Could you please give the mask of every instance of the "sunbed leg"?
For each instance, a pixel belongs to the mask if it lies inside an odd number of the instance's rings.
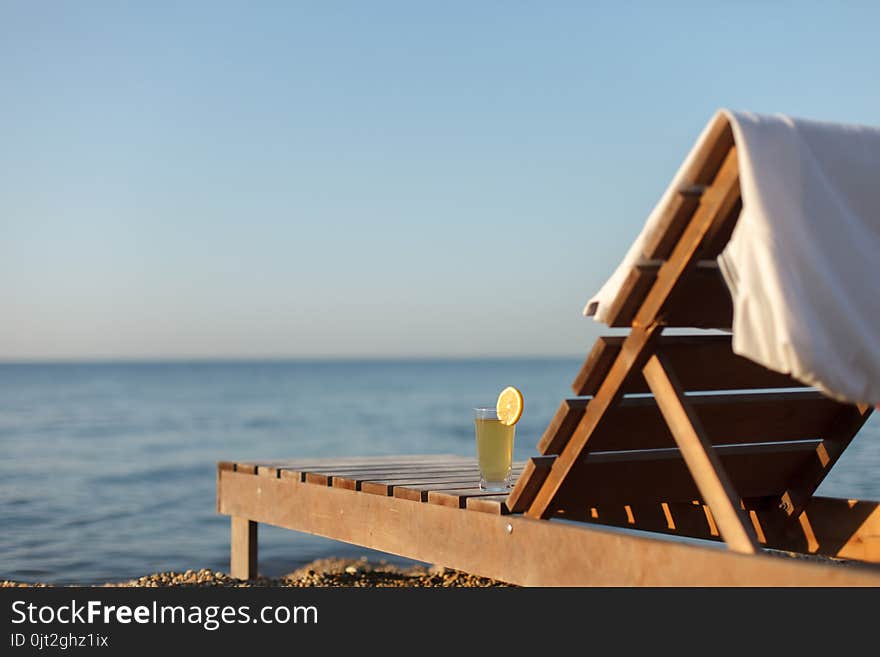
[[[242,579],[252,579],[257,577],[258,559],[257,523],[246,518],[231,516],[231,543],[230,574],[233,578]]]

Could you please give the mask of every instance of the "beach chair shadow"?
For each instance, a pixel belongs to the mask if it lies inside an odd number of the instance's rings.
[[[256,575],[256,523],[275,524],[523,585],[880,585],[880,511],[876,502],[815,497],[814,493],[871,413],[871,407],[840,403],[787,377],[734,354],[731,347],[732,302],[715,260],[731,235],[741,209],[736,148],[728,120],[716,116],[680,187],[662,210],[660,227],[648,241],[609,309],[607,324],[630,329],[626,335],[599,338],[573,382],[574,397],[564,400],[537,445],[539,454],[515,468],[516,484],[507,497],[479,490],[475,459],[458,456],[413,456],[273,462],[221,462],[218,469],[218,512],[232,516],[232,575],[244,578]],[[845,566],[808,559],[777,559],[778,552],[845,559]],[[667,329],[695,329],[718,331],[666,334]]]

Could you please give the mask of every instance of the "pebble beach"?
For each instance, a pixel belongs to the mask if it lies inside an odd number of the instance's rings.
[[[286,575],[276,578],[261,577],[250,580],[241,580],[233,578],[224,572],[207,569],[155,573],[132,580],[102,584],[107,587],[350,587],[510,587],[507,583],[437,566],[413,566],[404,568],[383,562],[370,562],[365,559],[348,559],[328,558],[314,561]],[[0,587],[45,587],[54,585],[43,583],[30,583],[5,580],[0,582]]]

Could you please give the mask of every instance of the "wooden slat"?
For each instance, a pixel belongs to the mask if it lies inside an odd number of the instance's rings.
[[[880,563],[880,502],[812,497],[801,514],[795,517],[788,517],[776,507],[758,511],[756,515],[762,525],[769,546],[795,551],[859,560],[876,564]]]
[[[439,473],[459,470],[476,467],[476,460],[461,458],[454,461],[429,463],[389,464],[341,467],[326,466],[318,468],[302,468],[303,480],[309,483],[321,485],[331,485],[336,477],[351,479],[366,478],[372,476],[385,476],[409,473],[416,474],[430,471]]]
[[[300,482],[304,480],[304,475],[305,473],[299,470],[293,470],[281,468],[278,472],[278,478],[283,479],[287,479]]]
[[[716,328],[726,329],[732,325],[732,303],[731,296],[715,261],[699,261],[682,279],[679,286],[671,296],[662,316],[663,325],[671,327]],[[653,285],[663,261],[655,260],[644,260],[636,263],[628,281],[632,288],[629,292],[628,300],[608,324],[612,327],[625,327],[631,324],[642,300]],[[699,299],[699,303],[694,303],[694,299]]]
[[[799,387],[805,386],[788,376],[768,369],[750,360],[733,353],[731,346],[731,335],[686,335],[662,336],[658,342],[657,348],[665,357],[686,391],[738,390]],[[591,396],[595,394],[618,353],[623,342],[623,337],[614,336],[598,338],[572,386],[574,393],[578,396]],[[641,373],[633,373],[624,384],[624,393],[648,393],[649,389]]]
[[[795,453],[802,457],[813,452],[815,448],[821,441],[817,440],[804,440],[800,441],[769,443],[721,445],[713,448],[713,452],[722,457],[758,458],[764,455],[773,454]],[[588,452],[582,458],[581,463],[587,465],[599,465],[615,463],[623,463],[673,461],[683,459],[680,447],[665,448]]]
[[[361,490],[366,493],[384,495],[393,495],[395,487],[413,487],[422,486],[426,489],[439,488],[448,486],[461,487],[479,484],[480,476],[478,468],[474,468],[466,471],[442,473],[435,473],[427,472],[419,475],[393,476],[387,477],[340,480],[339,478],[334,478],[333,485],[354,490]],[[523,464],[514,462],[511,469],[511,477],[514,481],[521,473],[523,469]]]
[[[736,149],[731,147],[711,185],[701,197],[699,206],[658,274],[655,282],[633,321],[633,327],[612,367],[570,440],[565,446],[527,512],[532,518],[546,518],[552,514],[554,498],[571,470],[585,450],[594,430],[601,428],[606,419],[606,412],[615,405],[622,395],[622,385],[631,372],[639,370],[652,352],[662,329],[659,320],[659,314],[682,275],[688,271],[695,261],[703,239],[715,221],[727,216],[739,196],[739,186]]]
[[[400,454],[373,456],[342,456],[286,459],[275,459],[234,461],[241,464],[283,467],[316,466],[347,466],[370,465],[393,463],[414,463],[442,461],[464,458],[458,455],[449,453],[447,454]]]
[[[304,471],[309,472],[342,473],[351,472],[382,471],[398,469],[415,469],[433,467],[458,467],[471,465],[477,462],[475,457],[454,456],[445,459],[423,460],[419,461],[399,462],[391,460],[384,462],[360,464],[332,463],[317,465],[307,465],[301,466]]]
[[[388,464],[364,466],[335,467],[329,466],[318,468],[305,468],[304,471],[308,473],[319,473],[334,476],[340,476],[366,474],[374,474],[381,475],[385,473],[405,473],[426,471],[443,472],[453,470],[477,468],[476,457],[473,458],[462,458],[458,460],[445,462],[402,464]]]
[[[462,487],[454,489],[432,490],[428,492],[427,503],[462,509],[466,508],[467,500],[471,498],[488,497],[493,497],[498,495],[497,491],[494,492],[483,490],[478,487]]]
[[[743,553],[755,553],[759,548],[756,535],[741,507],[743,493],[739,493],[729,478],[720,458],[704,430],[701,421],[691,406],[674,374],[670,372],[662,356],[655,354],[648,361],[643,370],[644,376],[652,390],[662,413],[674,437],[683,458],[704,500],[712,512],[722,537],[730,549]],[[756,455],[754,460],[763,459],[764,455]]]
[[[611,327],[624,327],[629,326],[652,287],[656,279],[656,274],[648,274],[637,267],[632,267],[628,273],[622,284],[618,293],[614,300],[610,302],[606,317],[606,324]]]
[[[862,404],[841,408],[829,423],[822,436],[823,440],[812,456],[802,469],[793,475],[781,497],[781,507],[788,515],[795,516],[799,515],[813,494],[873,411],[873,407]]]
[[[730,329],[733,321],[733,306],[730,292],[715,262],[711,260],[712,268],[699,267],[703,262],[683,277],[682,282],[672,293],[661,315],[663,324],[668,327],[689,327],[711,329]]]
[[[821,438],[831,418],[842,408],[842,404],[826,397],[817,391],[803,390],[779,392],[697,395],[687,396],[688,401],[702,424],[712,444],[753,443]],[[593,449],[641,449],[669,446],[671,434],[654,398],[634,398],[623,400],[614,414],[614,425],[610,423],[594,436]]]
[[[454,490],[463,488],[462,483],[419,483],[415,484],[399,485],[394,487],[392,496],[401,499],[423,502],[428,502],[428,495],[431,491]],[[475,488],[479,482],[478,478],[473,482],[473,486],[466,486],[469,488]]]
[[[723,220],[714,224],[710,229],[705,238],[700,250],[700,257],[704,259],[710,259],[715,260],[728,243],[737,222],[742,209],[742,201],[740,197],[732,206],[727,217]]]
[[[579,515],[576,510],[598,505],[667,502],[686,502],[702,499],[702,494],[679,451],[672,449],[625,452],[589,452],[571,470],[571,476],[559,491],[557,506]],[[806,441],[798,443],[782,443],[715,447],[718,458],[739,498],[755,498],[781,495],[787,480],[810,456],[815,448],[816,441]]]
[[[428,494],[431,490],[455,489],[461,487],[461,483],[449,483],[445,484],[439,483],[434,484],[430,483],[418,483],[414,484],[402,484],[394,486],[391,496],[399,499],[403,499],[416,502],[427,502]],[[474,485],[478,484],[478,479],[474,481]]]
[[[436,477],[425,476],[417,478],[397,479],[382,481],[374,481],[368,480],[355,482],[353,486],[348,481],[343,487],[353,490],[360,490],[368,494],[374,494],[388,496],[393,494],[395,487],[402,486],[423,486],[427,487],[441,486],[447,484],[460,487],[466,484],[478,485],[480,477],[479,472],[475,471],[469,474],[451,474],[444,477],[440,476]],[[334,481],[334,487],[338,482]]]
[[[516,513],[524,512],[528,508],[547,476],[555,460],[556,456],[539,456],[531,458],[526,464],[522,474],[518,479],[507,499],[506,504],[507,508]]]
[[[788,518],[776,505],[768,505],[763,501],[757,505],[745,504],[762,546],[779,550],[880,563],[880,503],[873,501],[812,497],[800,518]],[[563,516],[567,519],[707,540],[721,540],[717,529],[706,506],[700,503],[686,502],[629,503],[629,505],[598,505],[594,507],[568,508]],[[488,504],[487,511],[492,512]]]
[[[830,423],[847,406],[812,390],[687,396],[689,401],[704,427],[712,444],[754,443],[822,438]],[[654,397],[630,397],[622,399],[614,409],[608,411],[607,423],[591,437],[591,449],[597,451],[613,449],[649,449],[667,447],[675,443]],[[552,423],[538,445],[539,452],[548,453],[562,449],[573,430],[584,416],[589,400],[583,399],[570,399],[565,402],[566,416],[562,421]]]
[[[408,473],[414,476],[428,476],[434,474],[470,472],[474,473],[478,472],[476,467],[449,466],[451,467],[431,469],[427,468],[415,468],[408,470],[401,468],[391,471],[380,470],[372,471],[367,470],[328,472],[306,472],[303,480],[309,483],[320,485],[332,485],[358,491],[358,482],[389,477],[402,477]]]
[[[370,466],[374,465],[419,463],[445,461],[463,458],[452,454],[432,454],[430,455],[400,455],[357,457],[325,457],[273,460],[224,461],[220,463],[231,463],[242,472],[272,477],[285,477],[283,470],[288,469],[301,470],[305,468]]]
[[[688,219],[692,216],[698,205],[700,199],[707,189],[706,185],[684,185],[679,188],[665,209],[667,221],[660,220],[660,226],[653,232],[645,246],[645,253],[652,253],[654,258],[662,258],[668,255],[674,246],[675,241],[684,229]],[[666,228],[661,227],[663,223],[666,223]]]
[[[784,374],[770,370],[751,360],[732,353],[731,335],[695,335],[691,336],[663,336],[658,344],[658,350],[664,357],[686,391],[733,390],[804,387],[801,383]],[[626,392],[649,392],[643,377],[633,377],[633,382],[643,384]]]
[[[583,417],[590,399],[581,398],[563,400],[538,442],[537,448],[539,453],[543,455],[551,455],[560,453]]]
[[[442,471],[456,469],[476,467],[476,458],[462,458],[453,460],[405,464],[395,463],[355,466],[331,466],[314,467],[306,466],[303,470],[308,473],[319,473],[331,475],[339,475],[367,473],[402,472],[416,472],[424,470]]]
[[[632,502],[625,504],[597,504],[590,506],[569,506],[560,512],[561,516],[569,520],[636,529],[646,531],[707,540],[721,540],[707,506],[698,501],[678,502],[654,502]]]
[[[503,495],[479,497],[471,497],[467,499],[466,508],[469,510],[484,513],[488,513],[496,515],[507,515],[511,512],[507,505],[507,496]]]
[[[399,484],[394,486],[391,495],[399,499],[403,499],[420,502],[427,502],[431,492],[453,491],[463,489],[478,489],[479,481],[479,476],[471,482],[448,482],[444,483],[434,482],[407,484]]]
[[[595,342],[574,380],[572,384],[572,390],[576,396],[592,396],[597,392],[602,382],[607,375],[619,353],[625,338],[621,336],[600,336]],[[624,385],[624,392],[632,392],[633,382],[628,380]],[[639,372],[638,376],[642,379],[642,385],[646,386]]]
[[[279,461],[268,461],[248,462],[248,465],[256,469],[255,473],[260,476],[274,478],[278,478],[282,476],[282,470],[286,468],[299,467],[303,467],[312,461],[304,461],[283,460]],[[314,464],[322,462],[318,461]]]
[[[679,187],[677,193],[685,197],[699,198],[707,190],[708,186],[700,184],[686,184]]]
[[[545,522],[516,515],[500,516],[359,493],[342,489],[319,487],[284,479],[259,479],[234,472],[221,471],[218,492],[219,512],[331,538],[425,562],[517,584],[536,586],[788,586],[880,586],[880,569],[871,567],[831,566],[804,560],[757,555],[746,556],[715,548],[577,523]]]

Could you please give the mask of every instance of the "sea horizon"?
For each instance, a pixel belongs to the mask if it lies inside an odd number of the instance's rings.
[[[105,364],[176,364],[199,363],[293,363],[338,362],[342,363],[397,362],[484,361],[502,361],[506,360],[523,361],[584,359],[587,354],[499,354],[406,355],[355,355],[251,356],[247,355],[199,356],[96,356],[0,358],[0,366],[15,365],[53,365],[76,364],[96,365]]]

